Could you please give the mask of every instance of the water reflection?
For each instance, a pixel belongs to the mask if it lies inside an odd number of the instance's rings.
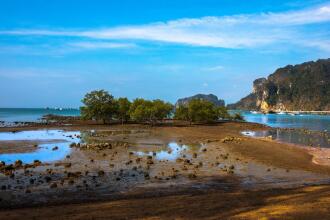
[[[164,149],[152,151],[135,151],[134,153],[139,156],[154,156],[155,159],[160,160],[166,160],[173,161],[185,155],[187,159],[193,157],[190,155],[192,155],[191,151],[196,151],[200,149],[201,145],[185,145],[179,144],[175,142],[170,142]]]
[[[307,132],[302,130],[292,129],[269,129],[271,130],[257,131],[243,131],[242,134],[247,136],[256,137],[265,137],[270,138],[277,141],[295,144],[306,146],[318,146],[328,148],[330,148],[330,141],[329,136],[327,133],[315,132]]]
[[[32,130],[34,131],[11,132],[0,132],[0,141],[39,141],[52,140],[52,143],[46,144],[40,144],[36,151],[31,152],[19,153],[10,153],[0,154],[0,161],[4,161],[8,164],[15,162],[16,160],[20,160],[24,163],[30,163],[35,160],[39,160],[43,162],[49,162],[63,159],[66,155],[70,154],[71,150],[69,146],[71,142],[80,142],[80,132],[76,131],[50,130]],[[59,148],[57,150],[53,150],[54,145]]]

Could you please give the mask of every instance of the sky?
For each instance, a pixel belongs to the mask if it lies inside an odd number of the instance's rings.
[[[103,89],[107,90],[116,97],[162,99],[173,103],[179,98],[201,93],[208,94],[212,93],[225,100],[227,104],[235,102],[251,92],[253,80],[260,77],[266,77],[280,67],[330,57],[330,1],[318,0],[271,0],[152,0],[88,0],[58,0],[54,1],[36,0],[0,0],[0,107],[79,107],[84,94],[92,90]]]

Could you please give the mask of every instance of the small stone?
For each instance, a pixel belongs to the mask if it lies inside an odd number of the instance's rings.
[[[50,186],[50,188],[57,188],[57,184],[56,183],[52,183]]]
[[[16,168],[17,167],[23,166],[21,165],[23,164],[21,160],[16,160],[14,164],[15,164]]]
[[[102,170],[98,171],[98,173],[99,176],[104,176],[105,174],[106,173]]]

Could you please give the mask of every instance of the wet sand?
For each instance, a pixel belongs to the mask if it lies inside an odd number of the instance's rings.
[[[102,218],[121,219],[126,218],[166,219],[170,218],[195,219],[205,218],[212,219],[226,218],[237,219],[253,219],[257,217],[289,217],[309,216],[328,217],[330,201],[325,195],[329,195],[329,187],[330,177],[330,167],[316,163],[309,151],[305,148],[242,136],[240,131],[264,129],[264,126],[250,123],[228,123],[209,126],[198,126],[178,127],[172,126],[154,127],[139,125],[112,126],[86,125],[58,127],[47,127],[47,129],[79,130],[88,134],[92,130],[96,130],[85,139],[91,144],[71,147],[71,154],[57,162],[39,164],[28,168],[18,166],[10,175],[0,174],[0,208],[0,216],[6,216],[6,219],[32,219],[36,217],[51,219],[93,219]],[[41,127],[30,127],[28,128],[2,128],[0,131],[35,129]],[[168,143],[175,143],[182,147],[169,148]],[[318,207],[313,210],[305,210],[309,207]]]

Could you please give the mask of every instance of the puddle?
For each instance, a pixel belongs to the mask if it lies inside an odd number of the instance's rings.
[[[185,145],[179,144],[175,142],[171,142],[167,144],[167,145],[164,149],[151,151],[134,151],[135,154],[139,156],[152,156],[156,159],[159,160],[163,160],[174,161],[178,158],[182,157],[185,154],[186,158],[191,159],[192,155],[192,153],[199,150],[201,146],[202,145]],[[156,155],[153,154],[156,153]]]
[[[3,161],[7,164],[13,163],[17,160],[20,160],[24,163],[31,163],[35,160],[39,160],[43,162],[50,162],[63,159],[71,152],[70,143],[75,142],[80,142],[80,132],[76,131],[50,130],[36,130],[32,131],[10,132],[0,132],[0,141],[42,141],[51,140],[52,143],[42,144],[38,145],[37,150],[32,152],[16,153],[10,153],[0,154],[0,161]],[[56,150],[52,150],[56,146],[59,148]]]
[[[301,130],[293,129],[269,129],[271,130],[259,131],[243,131],[242,134],[246,136],[255,137],[266,137],[281,142],[295,144],[303,146],[308,146],[319,147],[330,148],[330,142],[329,135],[325,134],[326,133],[312,132],[306,132]]]

